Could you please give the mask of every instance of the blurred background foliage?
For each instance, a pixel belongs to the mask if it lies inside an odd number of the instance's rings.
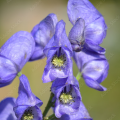
[[[109,62],[110,66],[108,77],[106,79],[102,84],[104,86],[108,89],[106,92],[100,92],[87,87],[82,79],[80,81],[80,90],[82,97],[83,102],[87,108],[91,116],[92,117],[96,120],[119,120],[120,118],[120,8],[120,1],[118,0],[90,0],[94,5],[102,14],[104,17],[108,27],[107,36],[103,42],[101,46],[106,48],[106,56]],[[47,16],[50,13],[54,13],[57,15],[58,19],[59,20],[63,19],[66,23],[66,28],[67,34],[68,34],[72,26],[68,19],[67,14],[67,0],[0,0],[0,46],[2,46],[5,42],[9,38],[15,33],[18,31],[22,30],[30,32],[34,26]],[[32,62],[27,63],[24,67],[22,71],[28,78],[29,79],[31,88],[34,94],[40,98],[44,103],[42,107],[41,106],[42,111],[43,111],[48,100],[50,92],[50,89],[51,83],[49,83],[43,84],[41,79],[44,68],[46,63],[46,59],[42,59],[44,60],[40,60]],[[10,85],[3,88],[0,88],[0,101],[6,97],[11,96],[16,98],[18,94],[18,90],[19,80],[17,76],[16,79]],[[73,68],[74,72],[75,77],[78,71],[77,67],[74,62]],[[52,109],[49,113],[50,114],[52,113]]]

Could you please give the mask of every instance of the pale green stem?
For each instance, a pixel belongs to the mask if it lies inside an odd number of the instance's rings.
[[[79,71],[76,77],[77,80],[79,81],[81,78],[81,73]]]
[[[22,74],[21,70],[20,73],[19,71],[17,75],[19,78]]]

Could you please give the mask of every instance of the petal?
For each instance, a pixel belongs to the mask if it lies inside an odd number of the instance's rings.
[[[10,60],[11,60],[16,64],[18,65],[20,70],[21,70],[26,63],[30,58],[33,52],[35,47],[35,43],[33,38],[31,34],[28,32],[24,31],[20,31],[16,33],[6,41],[6,42],[1,48],[0,54],[6,57]]]
[[[88,51],[85,50],[77,53],[76,54],[75,52],[73,57],[79,69],[80,70],[85,81],[88,86],[101,91],[106,90],[105,88],[100,85],[99,84],[104,81],[108,74],[109,66],[108,62],[105,57],[106,56],[98,54]]]
[[[56,79],[53,83],[51,89],[51,90],[54,94],[56,99],[54,111],[57,118],[59,118],[64,114],[75,114],[75,112],[77,112],[79,108],[80,104],[81,98],[80,92],[78,86],[75,84],[69,84],[69,82],[68,78],[64,78],[62,79]],[[59,99],[62,92],[62,91],[66,91],[70,92],[70,90],[74,101],[75,102],[71,102],[71,104],[67,105],[69,104],[62,104]],[[78,85],[78,82],[77,83]]]
[[[35,26],[31,32],[31,33],[33,36],[36,44],[41,45],[39,46],[44,48],[48,42],[52,37],[53,36],[55,31],[55,27],[57,23],[57,16],[53,13],[51,14],[50,14],[38,24]]]
[[[41,59],[45,58],[45,54],[43,52],[43,48],[38,45],[37,46],[36,44],[35,49],[29,61],[32,61]]]
[[[88,111],[87,110],[81,100],[80,104],[79,111],[75,114],[68,115],[66,114],[62,116],[59,120],[93,120],[89,115]]]
[[[60,100],[56,100],[55,111],[55,115],[58,119],[59,118],[63,115],[66,114],[73,114],[77,112],[79,108],[79,107],[76,109],[75,109],[70,106],[66,105],[62,105],[59,101]]]
[[[106,91],[107,89],[101,85],[96,81],[88,77],[84,76],[83,78],[85,79],[85,82],[87,86],[100,91]]]
[[[59,48],[53,48],[52,50],[52,48],[48,51],[47,58],[47,62],[45,63],[47,63],[44,70],[42,77],[43,83],[50,82],[54,80],[55,78],[51,73],[52,64],[51,61],[54,55]]]
[[[89,24],[101,16],[102,16],[99,12],[89,1],[90,0],[69,0],[68,2],[67,11],[70,22],[74,25],[78,18],[81,18],[85,20],[85,25],[88,25]]]
[[[35,106],[36,105],[41,106],[42,105],[42,101],[35,96],[32,92],[30,88],[30,87],[27,77],[25,75],[21,75],[19,79],[20,79],[19,91],[19,95],[16,101],[16,106]]]
[[[59,99],[60,97],[60,95],[65,86],[64,86],[62,90],[61,88],[63,87],[58,87],[58,90],[57,88],[55,93],[57,94],[55,94],[57,99],[55,104],[55,108],[54,111],[55,109],[55,114],[57,118],[59,118],[63,115],[66,114],[70,114],[68,115],[72,114],[76,114],[76,112],[78,112],[80,106],[81,96],[79,90],[76,86],[73,85],[72,88],[72,93],[71,93],[73,98],[75,98],[73,100],[75,101],[70,103],[72,104],[67,105],[69,104],[62,104]]]
[[[5,57],[0,55],[0,87],[3,87],[10,84],[14,79],[19,71],[18,66],[13,62]]]
[[[92,44],[94,43],[87,42],[84,44],[84,48],[88,50],[88,51],[95,52],[99,54],[105,54],[106,53],[106,49],[101,47],[98,45]]]
[[[87,79],[90,78],[94,79],[93,80],[98,82],[99,83],[100,83],[107,77],[108,73],[109,65],[106,59],[97,59],[93,60],[89,62],[87,62],[84,66],[82,70],[83,78],[85,79],[87,76]]]
[[[61,86],[65,86],[66,83],[68,78],[58,78],[54,80],[51,87],[52,88]],[[53,93],[54,93],[54,92],[53,91]]]
[[[31,32],[32,36],[33,35],[36,45],[37,48],[35,50],[33,54],[31,59],[30,60],[32,59],[33,60],[41,59],[45,57],[43,57],[44,55],[43,50],[46,45],[52,37],[53,36],[55,32],[55,28],[57,23],[57,16],[54,14],[52,13],[50,14],[38,24],[35,26]],[[38,45],[40,50],[39,52],[38,50]]]
[[[51,68],[49,71],[46,67],[44,70],[43,76],[42,74],[42,79],[43,83],[51,82],[51,81],[55,80],[55,78],[51,73]]]
[[[17,116],[17,120],[21,120],[21,118],[27,108],[29,108],[29,106],[23,106],[25,105],[21,106],[18,106],[14,107],[14,111],[16,116]]]
[[[34,118],[33,120],[42,120],[42,112],[38,106],[33,107],[31,108],[33,112]]]
[[[102,43],[104,38],[106,37],[107,25],[106,27],[105,21],[103,17],[101,17],[97,19],[88,25],[86,26],[85,33],[85,37],[86,43],[88,41],[92,43],[93,44],[98,45]]]
[[[18,118],[18,120],[24,119],[22,117],[24,113],[24,112],[30,110],[28,111],[32,111],[33,116],[33,120],[42,120],[42,113],[39,107],[38,106],[30,107],[24,106],[20,106],[16,108],[14,108],[14,109]]]
[[[44,72],[42,78],[42,79],[44,83],[52,81],[56,79],[57,78],[66,78],[69,74],[72,75],[74,74],[70,71],[72,71],[72,61],[70,53],[68,50],[68,49],[62,47],[62,50],[61,48],[57,47],[53,47],[55,48],[50,48],[47,54],[47,65],[45,67]],[[61,49],[61,53],[59,54],[64,54],[66,58],[66,60],[63,67],[59,68],[54,67],[51,61],[52,61],[53,56],[57,53],[56,52],[60,50]]]
[[[75,48],[77,47],[78,46],[80,47],[78,49],[80,50],[73,49],[75,51],[80,51],[82,48],[82,46],[84,43],[85,38],[84,37],[85,23],[85,21],[81,18],[77,20],[75,24],[71,30],[69,34],[69,37],[68,37],[72,45],[72,47]],[[76,45],[77,46],[75,47],[73,47],[74,46]]]
[[[81,73],[82,69],[82,68],[84,65],[85,64],[90,61],[96,59],[106,59],[105,56],[105,55],[94,53],[96,52],[85,50],[87,49],[82,49],[82,51],[78,52],[74,52],[73,57],[75,61],[75,63],[76,63],[78,68],[80,71]]]
[[[7,98],[1,101],[0,104],[0,119],[3,120],[17,120],[17,119],[13,110],[13,108],[15,104],[16,99],[14,98],[8,97],[10,98]]]
[[[65,27],[65,22],[62,20],[58,22],[56,26],[55,35],[53,37],[46,46],[44,50],[45,54],[46,53],[48,52],[45,52],[51,48],[56,47],[61,47],[65,48],[70,51],[71,56],[72,54],[72,47],[66,34]]]
[[[55,75],[55,78],[65,78],[69,76],[70,72],[71,71],[72,71],[72,61],[70,53],[67,49],[63,48],[62,51],[63,49],[62,53],[63,52],[62,54],[65,54],[66,60],[64,64],[65,64],[64,67],[59,69],[60,68],[51,68],[51,73],[54,77]],[[72,73],[70,74],[74,75]]]

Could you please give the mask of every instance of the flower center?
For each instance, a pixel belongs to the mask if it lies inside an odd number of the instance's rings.
[[[60,96],[60,101],[64,104],[68,104],[69,103],[74,102],[73,99],[72,95],[71,95],[68,93],[62,93]]]
[[[33,120],[33,117],[32,110],[26,110],[23,115],[21,120]]]
[[[59,56],[59,57],[56,55],[55,55],[52,60],[52,64],[56,67],[63,67],[66,60],[64,56],[64,55]]]

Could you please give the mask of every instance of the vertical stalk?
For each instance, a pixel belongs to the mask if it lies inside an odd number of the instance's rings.
[[[51,93],[50,96],[49,100],[47,104],[43,113],[43,118],[46,116],[49,110],[52,106],[53,104],[52,99],[54,95],[55,94]]]

